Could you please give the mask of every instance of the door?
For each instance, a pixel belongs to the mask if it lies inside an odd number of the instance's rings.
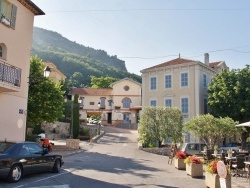
[[[112,124],[112,113],[107,113],[107,122],[108,124]]]
[[[48,157],[45,156],[47,155],[43,155],[43,148],[38,145],[39,144],[33,143],[28,143],[27,146],[31,155],[32,159],[32,171],[34,172],[38,172],[50,170],[50,167],[52,162],[52,158]]]

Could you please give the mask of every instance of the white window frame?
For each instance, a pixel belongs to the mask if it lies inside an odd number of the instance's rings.
[[[123,108],[130,108],[131,102],[132,101],[128,98],[124,98],[122,101],[123,105]]]
[[[202,79],[203,86],[206,90],[207,86],[207,75],[205,74],[203,74]]]
[[[152,91],[156,91],[157,89],[157,80],[158,82],[157,76],[151,76],[149,80],[149,89]],[[155,88],[152,89],[151,85],[152,87],[152,78],[155,78]]]
[[[150,99],[149,102],[149,106],[151,106],[156,107],[157,105],[157,99]],[[155,105],[152,105],[152,101],[153,103],[155,100]]]
[[[190,104],[189,97],[187,96],[182,96],[180,99],[180,103],[181,107],[180,105],[181,113],[184,114],[189,114],[189,108]],[[183,99],[187,99],[187,107],[184,108],[187,109],[187,112],[183,110]]]
[[[167,107],[173,107],[173,98],[167,97],[169,98],[165,98],[164,101],[164,106]],[[167,106],[166,103],[167,100],[170,100],[171,102],[171,106]]]
[[[173,75],[171,74],[166,74],[164,77],[164,88],[167,89],[171,89],[173,85]],[[170,87],[166,87],[167,83],[166,84],[166,79],[167,75],[168,77],[169,75],[171,80],[170,81]]]
[[[189,73],[187,72],[181,72],[180,75],[180,86],[183,87],[188,87],[189,85]],[[187,85],[185,84],[186,85],[182,85],[184,84],[182,78],[182,76],[185,74],[187,74],[187,80],[184,80],[186,84],[187,81]]]

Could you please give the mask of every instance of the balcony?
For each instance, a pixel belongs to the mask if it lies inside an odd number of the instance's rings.
[[[19,91],[21,82],[21,69],[17,67],[11,65],[7,63],[0,59],[0,92],[4,92]]]

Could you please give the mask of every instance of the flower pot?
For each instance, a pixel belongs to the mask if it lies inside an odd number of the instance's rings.
[[[186,173],[192,177],[195,178],[202,178],[203,176],[203,164],[187,163],[186,164]]]
[[[175,163],[175,168],[177,168],[179,170],[185,170],[186,168],[186,164],[184,162],[185,159],[182,159],[174,158],[175,160],[174,165]]]
[[[214,155],[217,155],[218,153],[218,151],[216,150],[214,150]]]
[[[228,153],[228,157],[231,158],[232,158],[232,153]]]
[[[219,178],[220,178],[218,174],[214,174],[207,172],[205,174],[205,183],[207,187],[212,188],[220,188],[220,183]],[[226,186],[227,188],[231,188],[231,176],[229,173],[226,177]]]

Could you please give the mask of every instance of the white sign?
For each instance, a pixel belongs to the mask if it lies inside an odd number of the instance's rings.
[[[222,178],[219,178],[220,184],[220,188],[227,188],[226,185],[226,179]]]

